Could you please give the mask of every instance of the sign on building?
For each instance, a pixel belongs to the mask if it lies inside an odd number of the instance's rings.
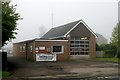
[[[43,53],[45,54],[36,54],[36,61],[56,61],[56,54],[47,54]]]

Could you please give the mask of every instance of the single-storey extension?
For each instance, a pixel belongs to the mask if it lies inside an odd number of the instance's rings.
[[[67,24],[56,27],[55,27],[51,29],[45,34],[40,38],[29,40],[24,41],[15,43],[13,45],[13,56],[18,57],[20,57],[28,60],[39,61],[55,61],[68,60],[76,58],[88,58],[92,59],[96,57],[96,40],[97,36],[96,35],[83,20],[79,20]]]

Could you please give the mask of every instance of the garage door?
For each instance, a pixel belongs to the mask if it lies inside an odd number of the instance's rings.
[[[80,37],[73,37],[71,38],[70,47],[71,55],[89,55],[89,39],[86,37],[78,38]]]

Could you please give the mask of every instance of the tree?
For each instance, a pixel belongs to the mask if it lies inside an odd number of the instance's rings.
[[[10,5],[10,3],[8,2],[2,2],[2,46],[7,43],[5,42],[15,38],[15,35],[18,33],[14,31],[17,30],[16,25],[17,27],[17,22],[20,18],[21,19],[19,14],[17,13],[16,12],[16,7],[15,9],[16,5]]]
[[[120,47],[120,22],[116,25],[118,26],[115,26],[112,33],[111,44],[115,45],[117,48],[116,52],[116,56],[119,56],[120,54],[120,49],[119,51]]]
[[[117,47],[115,45],[111,44],[102,44],[101,46],[100,44],[100,49],[105,52],[104,57],[110,57],[108,58],[113,57],[116,55]]]
[[[116,47],[118,44],[118,26],[115,26],[112,33],[111,43],[115,45]]]
[[[101,47],[96,43],[96,51],[101,51]]]

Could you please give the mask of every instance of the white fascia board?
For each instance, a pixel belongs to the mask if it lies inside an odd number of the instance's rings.
[[[57,42],[68,42],[68,40],[36,40],[34,41],[39,41],[43,42],[44,41],[48,41],[49,43],[49,41],[53,42],[57,41],[55,42],[59,41]]]
[[[83,23],[88,30],[95,36],[96,39],[97,37],[97,36],[87,24],[82,20],[81,19],[81,23]]]
[[[97,37],[97,36],[90,28],[85,22],[81,19],[74,27],[67,32],[64,36],[65,37],[74,29],[81,23],[83,23],[88,30],[95,36],[96,39]]]
[[[65,37],[75,28],[81,23],[81,21],[80,23],[81,19],[76,25],[67,32],[64,36]]]

